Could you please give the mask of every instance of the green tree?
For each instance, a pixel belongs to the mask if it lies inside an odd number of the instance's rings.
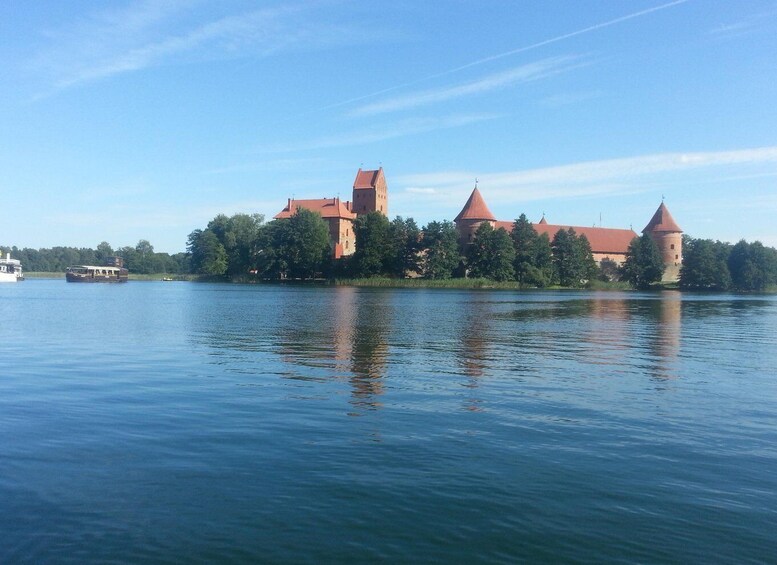
[[[592,254],[590,244],[584,235],[578,236],[572,227],[566,230],[562,229],[557,231],[553,239],[552,248],[553,262],[556,280],[561,286],[580,287],[595,278],[598,270]]]
[[[331,250],[328,226],[318,213],[299,207],[291,218],[272,221],[259,229],[257,240],[257,267],[261,275],[269,278],[312,279],[328,270],[331,254]]]
[[[777,276],[777,260],[774,249],[764,247],[762,243],[758,241],[751,243],[741,240],[731,248],[727,263],[732,281],[732,287],[737,290],[745,291],[754,290],[763,290],[769,285],[774,283]]]
[[[472,243],[468,249],[468,264],[471,276],[478,278],[486,278],[498,281],[504,281],[513,279],[515,274],[513,264],[515,257],[515,252],[512,241],[508,233],[502,228],[494,229],[489,222],[482,222],[476,231]]]
[[[196,272],[203,274],[226,274],[233,279],[244,278],[257,267],[259,250],[260,233],[265,217],[261,214],[236,214],[230,217],[223,214],[219,214],[207,224],[206,230],[195,230],[194,235],[201,234],[207,232],[213,235],[221,246],[226,257],[226,271],[214,273],[210,271],[220,271],[222,262],[221,253],[210,236],[206,236],[202,243],[205,247],[205,255],[197,255],[197,241],[190,239],[189,244],[195,243],[191,253],[192,263],[191,268]],[[158,268],[162,270],[165,266],[174,267],[166,258],[159,258]],[[181,269],[182,265],[180,261],[175,261]]]
[[[525,284],[528,279],[532,277],[536,268],[536,242],[539,237],[531,222],[527,218],[525,214],[521,214],[514,222],[512,227],[511,236],[515,251],[514,268],[516,280],[520,283]]]
[[[421,245],[422,253],[421,270],[425,279],[450,279],[461,261],[461,256],[459,252],[458,237],[455,225],[449,221],[438,222],[434,221],[426,225],[423,229]]]
[[[606,282],[621,280],[621,270],[617,263],[611,259],[605,258],[599,262],[599,279]]]
[[[391,272],[390,266],[392,262],[392,242],[390,236],[390,227],[389,220],[381,212],[372,212],[359,216],[354,223],[355,249],[351,261],[353,276],[360,278],[364,278],[382,275]]]
[[[598,268],[596,262],[593,257],[592,249],[589,241],[585,235],[582,234],[577,237],[576,243],[577,249],[582,265],[582,273],[581,280],[587,282],[596,278],[598,274]]]
[[[233,278],[247,275],[256,265],[257,246],[260,228],[264,221],[264,216],[260,214],[235,214],[217,226],[217,230],[222,233],[223,240],[221,240],[228,257],[228,263],[227,274]]]
[[[79,248],[78,250],[79,258],[78,262],[81,264],[90,265],[97,265],[102,263],[99,261],[94,250],[90,248]]]
[[[552,245],[553,261],[556,278],[559,284],[563,286],[581,286],[583,277],[584,265],[579,250],[576,234],[572,228],[566,230],[562,229],[557,231],[553,239]]]
[[[169,266],[165,271],[169,273],[182,274],[191,272],[190,263],[190,255],[184,252],[180,252],[169,256]]]
[[[102,241],[96,248],[95,253],[97,260],[100,264],[104,264],[105,260],[110,257],[114,256],[114,252],[110,244],[106,241]]]
[[[114,250],[107,242],[101,242],[96,249],[86,248],[61,247],[34,249],[27,248],[21,249],[12,247],[12,255],[21,261],[26,272],[62,272],[71,265],[104,265],[105,258],[117,255],[123,257],[127,268],[134,272],[141,272],[142,266],[139,262],[139,255],[136,247],[128,246]],[[152,252],[146,254],[146,265],[143,271],[152,273],[161,272],[171,260],[171,256],[166,253],[156,253]],[[176,268],[180,269],[182,264],[175,259]],[[148,248],[143,245],[142,249],[148,252]],[[184,269],[176,272],[189,272]],[[185,257],[185,253],[178,256]],[[184,261],[183,268],[187,266]]]
[[[683,237],[683,263],[681,268],[679,285],[681,289],[698,290],[728,290],[731,286],[731,277],[728,267],[728,258],[730,250],[730,245],[724,243],[707,239],[695,239],[688,237]]]
[[[81,255],[77,249],[70,247],[62,247],[58,246],[51,249],[55,264],[57,265],[57,270],[65,270],[70,265],[81,264]]]
[[[148,240],[142,239],[141,238],[135,247],[135,261],[133,266],[133,270],[138,273],[147,274],[152,272],[154,248]]]
[[[665,267],[661,253],[653,238],[648,234],[644,234],[640,237],[635,237],[629,245],[624,263],[622,267],[622,277],[633,287],[639,289],[648,289],[654,283],[661,281]]]
[[[533,253],[535,264],[535,268],[525,280],[526,284],[542,287],[548,286],[553,283],[555,270],[554,269],[551,241],[547,234],[543,233],[535,240]]]
[[[287,234],[289,227],[288,220],[273,220],[260,228],[257,238],[257,255],[255,266],[258,275],[263,278],[280,279],[286,277],[288,269],[286,245],[290,238]]]
[[[420,271],[420,262],[419,253],[421,246],[421,233],[413,218],[404,219],[398,216],[389,224],[389,237],[391,244],[391,249],[387,267],[389,273],[393,276],[400,278],[406,277],[408,273],[416,273]]]
[[[514,222],[511,235],[515,251],[514,267],[516,280],[520,283],[526,285],[542,287],[546,286],[552,282],[553,276],[552,251],[548,234],[538,234],[525,214],[521,214]]]
[[[124,266],[131,272],[136,272],[137,265],[136,260],[137,253],[134,246],[124,246],[120,248],[115,250],[116,255],[122,257],[124,261]]]
[[[290,239],[287,248],[291,252],[289,258],[289,274],[290,278],[308,279],[313,278],[324,271],[332,253],[328,226],[319,213],[300,208],[288,221]]]
[[[227,255],[223,246],[214,232],[209,229],[202,230],[198,229],[190,233],[188,237],[187,248],[190,255],[191,271],[198,274],[215,275],[224,275],[227,270]]]
[[[224,245],[226,238],[226,234],[229,228],[229,217],[223,213],[216,216],[205,226],[217,237],[220,242]]]

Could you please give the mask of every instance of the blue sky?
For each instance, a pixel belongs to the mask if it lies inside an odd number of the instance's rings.
[[[24,247],[95,246],[104,240],[119,248],[147,238],[158,251],[184,251],[187,235],[219,213],[258,212],[270,219],[289,198],[349,197],[356,169],[383,166],[388,180],[390,215],[412,216],[420,224],[456,216],[476,182],[498,219],[510,220],[523,212],[537,222],[544,211],[550,223],[642,229],[663,198],[686,234],[732,241],[743,238],[777,246],[777,0],[587,1],[373,1],[269,2],[172,0],[128,2],[11,0],[0,5],[0,244]]]

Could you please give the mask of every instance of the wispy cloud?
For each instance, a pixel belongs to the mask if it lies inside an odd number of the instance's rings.
[[[257,152],[280,153],[322,149],[367,144],[444,129],[461,127],[484,121],[499,118],[497,114],[463,114],[447,116],[440,118],[424,118],[404,120],[374,128],[366,132],[362,129],[337,135],[321,137],[310,141],[298,144],[282,144],[259,147]]]
[[[497,60],[537,49],[569,39],[597,31],[683,4],[691,0],[676,0],[628,14],[613,19],[601,22],[576,30],[558,35],[544,40],[505,51],[436,73],[432,74],[410,81],[385,88],[325,106],[319,109],[327,109],[349,105],[395,91],[459,72]]]
[[[514,171],[480,174],[465,171],[457,172],[446,171],[402,176],[397,179],[397,183],[418,189],[429,188],[459,197],[470,190],[475,176],[479,178],[480,186],[488,189],[490,199],[501,202],[530,201],[561,197],[565,198],[609,194],[626,194],[645,190],[646,184],[655,183],[663,174],[712,168],[761,165],[777,166],[777,146],[717,152],[670,153],[579,163],[524,171]]]
[[[467,83],[436,89],[425,90],[362,106],[351,111],[349,115],[356,116],[373,115],[437,103],[457,98],[479,94],[520,83],[524,83],[537,80],[578,67],[586,63],[576,56],[561,56],[547,58],[498,73],[492,74]]]
[[[585,92],[575,92],[553,95],[540,100],[539,105],[548,108],[558,108],[579,103],[588,100],[599,98],[605,95],[600,91],[589,91]]]
[[[355,40],[359,33],[348,33],[315,17],[300,5],[288,4],[280,7],[214,16],[210,13],[203,15],[192,9],[192,2],[173,1],[160,3],[147,1],[133,4],[128,8],[102,12],[84,17],[69,28],[47,33],[48,45],[33,62],[34,67],[51,78],[54,91],[128,72],[137,71],[188,57],[196,60],[266,55],[290,48],[313,48],[329,44]]]
[[[737,21],[721,24],[708,31],[711,35],[723,38],[733,38],[738,37],[763,29],[768,26],[773,27],[773,21],[777,15],[777,10],[773,10],[749,15]]]

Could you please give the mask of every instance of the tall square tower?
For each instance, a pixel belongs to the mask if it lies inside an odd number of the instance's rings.
[[[352,211],[359,215],[366,214],[370,212],[377,211],[388,217],[388,206],[387,185],[382,167],[377,170],[365,170],[359,169],[353,186],[353,194]]]

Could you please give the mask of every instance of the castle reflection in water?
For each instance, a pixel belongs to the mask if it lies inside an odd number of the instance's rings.
[[[644,294],[604,292],[572,293],[534,292],[444,291],[409,289],[377,289],[346,287],[281,289],[285,299],[254,317],[243,311],[219,327],[207,326],[206,335],[215,355],[244,355],[243,371],[262,377],[272,373],[290,380],[347,383],[352,407],[369,410],[382,407],[395,379],[402,379],[403,389],[412,381],[422,395],[425,381],[448,374],[461,409],[483,410],[477,388],[491,384],[498,373],[501,386],[517,387],[550,371],[581,379],[622,375],[635,367],[662,383],[678,376],[677,361],[681,348],[682,302],[679,293]],[[435,304],[440,297],[450,303],[445,308]]]

